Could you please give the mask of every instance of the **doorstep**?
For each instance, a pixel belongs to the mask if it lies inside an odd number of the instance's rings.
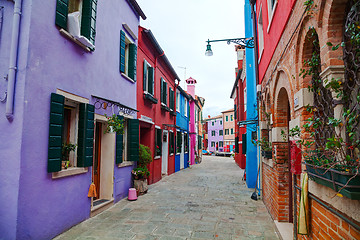
[[[279,222],[276,220],[274,220],[274,222],[277,228],[279,233],[282,240],[292,240],[293,238],[293,223],[283,222]]]
[[[91,217],[93,217],[109,208],[114,204],[114,200],[113,198],[109,200],[108,200],[97,205],[91,208],[90,218]]]

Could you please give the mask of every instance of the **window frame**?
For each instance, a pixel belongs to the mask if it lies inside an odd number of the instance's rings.
[[[180,93],[177,89],[176,92],[176,111],[180,113]]]
[[[278,4],[278,0],[273,0],[267,0],[268,10],[268,22],[267,33],[269,33],[272,23],[274,16],[274,14],[276,10]],[[273,1],[273,5],[272,2],[272,1]]]
[[[219,136],[223,136],[223,130],[219,130]]]
[[[188,101],[185,97],[184,99],[184,101],[185,99],[183,108],[184,114],[185,115],[183,116],[188,117],[188,111],[187,104],[188,106]]]
[[[152,96],[154,96],[154,88],[155,84],[154,79],[154,70],[150,63],[145,59],[144,58],[143,65],[143,90],[145,94],[149,94]],[[152,80],[152,90],[150,93],[149,85],[150,77]],[[151,68],[153,69],[152,72],[148,70]],[[152,76],[149,75],[152,74]],[[146,69],[145,67],[146,65]],[[145,72],[146,70],[146,74]]]
[[[155,158],[160,158],[162,155],[162,130],[159,126],[155,126],[155,139],[154,154]]]

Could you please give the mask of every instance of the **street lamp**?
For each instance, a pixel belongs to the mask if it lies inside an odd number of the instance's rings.
[[[213,55],[213,51],[212,53],[210,42],[216,42],[225,41],[228,43],[226,44],[234,43],[243,46],[247,48],[254,48],[254,38],[252,37],[248,38],[239,38],[229,39],[213,40],[209,40],[208,38],[207,42],[206,40],[207,44],[205,55],[207,56],[211,56]]]

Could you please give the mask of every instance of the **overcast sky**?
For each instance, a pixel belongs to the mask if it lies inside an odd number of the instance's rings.
[[[186,90],[184,85],[185,71],[182,67],[186,67],[186,78],[192,77],[197,80],[196,90],[196,95],[205,98],[204,114],[204,118],[209,115],[214,116],[219,114],[223,111],[233,108],[234,102],[230,97],[231,91],[235,80],[236,54],[234,44],[227,45],[226,41],[211,44],[214,55],[211,58],[204,55],[206,48],[206,40],[244,37],[244,0],[158,0],[137,0],[139,4],[147,17],[147,20],[141,20],[141,26],[150,29],[159,43],[181,80],[180,86]]]

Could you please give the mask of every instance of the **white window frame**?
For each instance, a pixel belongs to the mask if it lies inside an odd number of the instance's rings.
[[[176,111],[180,113],[180,93],[177,89],[176,92]]]
[[[148,89],[149,85],[149,73],[148,69],[151,67],[152,67],[148,61],[147,62],[145,58],[144,60],[147,66],[146,75],[146,80],[145,84],[146,84],[145,88],[144,93],[148,94],[152,96],[154,96],[154,93],[150,93],[148,90],[150,89]],[[155,93],[154,87],[153,85],[153,90]]]
[[[261,60],[262,55],[264,50],[264,31],[263,20],[262,5],[260,5],[260,8],[258,20],[258,44],[259,54],[259,58],[258,62],[262,61]]]
[[[187,107],[188,101],[185,97],[184,100],[185,98],[184,105],[184,116],[187,117],[188,117],[188,108]]]
[[[133,82],[135,81],[129,77],[128,78],[129,69],[128,71],[129,63],[129,46],[130,44],[134,44],[134,43],[131,39],[129,35],[124,31],[125,35],[125,72],[121,74],[129,80]]]
[[[272,24],[273,17],[278,4],[278,0],[274,0],[274,4],[275,5],[271,6],[271,1],[273,0],[267,0],[268,4],[267,3],[268,7],[268,21],[269,23],[267,29],[267,33],[269,33],[270,29],[270,28]]]
[[[244,88],[244,112],[248,111],[247,110],[247,88]]]

